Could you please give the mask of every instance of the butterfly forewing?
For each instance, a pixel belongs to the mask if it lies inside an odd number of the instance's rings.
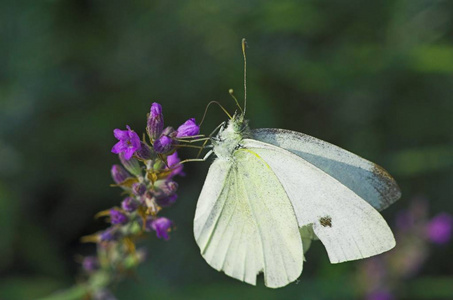
[[[368,203],[349,188],[327,173],[298,156],[288,151],[270,144],[263,143],[255,140],[245,139],[242,143],[243,147],[254,152],[268,164],[283,186],[293,206],[300,227],[311,225],[315,234],[323,243],[326,248],[331,262],[335,263],[364,258],[384,252],[394,247],[395,241],[392,233],[386,222],[378,212]]]
[[[368,202],[374,207],[379,210],[386,208],[401,197],[401,193],[399,188],[394,179],[381,167],[352,153],[334,145],[305,134],[293,131],[281,129],[257,129],[252,131],[252,137],[257,140],[283,148],[302,158],[335,178]]]
[[[267,163],[251,150],[241,149],[236,151],[231,161],[219,159],[215,160],[210,169],[197,205],[194,230],[196,240],[206,261],[217,270],[222,270],[228,275],[251,284],[256,284],[256,276],[259,272],[263,272],[266,286],[274,288],[284,286],[298,278],[302,270],[303,256],[302,243],[294,210],[286,193],[276,176]]]

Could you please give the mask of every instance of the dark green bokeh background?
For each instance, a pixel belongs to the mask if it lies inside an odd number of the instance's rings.
[[[30,1],[0,1],[0,299],[33,299],[70,286],[75,280],[78,268],[76,255],[94,253],[93,245],[80,244],[79,238],[107,226],[102,220],[93,220],[93,214],[121,202],[119,190],[110,187],[110,166],[118,161],[110,150],[115,141],[111,131],[128,124],[138,132],[144,132],[146,115],[153,100],[163,104],[166,124],[176,126],[190,117],[200,118],[209,100],[219,100],[232,112],[234,104],[227,91],[232,87],[242,99],[242,58],[239,40],[248,38],[248,115],[252,127],[275,127],[292,129],[327,140],[384,166],[398,180],[403,192],[402,199],[383,213],[392,226],[395,213],[405,208],[414,196],[425,196],[429,201],[432,213],[453,211],[453,132],[453,1],[413,0],[349,1],[127,1]],[[179,226],[168,243],[152,238],[145,245],[150,248],[149,260],[138,270],[140,281],[129,280],[119,285],[115,292],[120,299],[163,299],[167,298],[224,299],[239,297],[263,299],[295,298],[308,299],[351,298],[357,288],[349,278],[359,262],[330,266],[323,246],[317,242],[310,251],[299,283],[277,291],[250,287],[210,268],[200,256],[192,234],[192,222],[196,203],[209,163],[186,165],[187,176],[180,179],[179,202],[165,213]],[[432,278],[426,289],[420,287],[416,277],[404,284],[409,291],[413,285],[426,292],[419,297],[430,298],[429,289],[435,292],[453,282],[452,244],[436,248],[418,278]],[[226,118],[220,109],[212,107],[202,129],[205,134]],[[189,157],[195,153],[187,150],[182,156]]]

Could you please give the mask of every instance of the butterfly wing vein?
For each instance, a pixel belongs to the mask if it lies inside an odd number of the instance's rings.
[[[237,150],[234,162],[216,160],[211,167],[197,205],[194,230],[196,240],[203,256],[212,267],[218,270],[223,270],[227,275],[254,285],[258,273],[263,272],[266,286],[271,287],[281,287],[297,279],[302,270],[303,257],[302,244],[295,214],[287,195],[279,181],[267,164],[255,154],[246,150]]]
[[[268,164],[284,188],[292,204],[300,227],[311,225],[315,234],[322,242],[326,248],[331,262],[336,263],[368,257],[384,252],[394,247],[395,241],[392,233],[386,222],[376,209],[346,186],[327,173],[296,155],[284,149],[254,140],[245,139],[242,146],[255,152]]]

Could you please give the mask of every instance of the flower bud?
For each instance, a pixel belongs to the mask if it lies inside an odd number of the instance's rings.
[[[167,127],[163,130],[161,135],[166,135],[172,138],[175,138],[177,134],[177,133],[174,129],[173,127],[169,126]]]
[[[166,165],[162,160],[158,159],[156,159],[154,164],[153,165],[153,169],[156,170],[160,170],[165,168],[166,166]]]
[[[113,179],[115,183],[119,184],[123,182],[128,178],[130,177],[130,175],[122,166],[118,165],[113,165],[111,169],[111,174]]]
[[[169,180],[171,181],[167,181],[167,182],[164,189],[162,190],[167,194],[173,194],[177,191],[178,187],[178,185],[175,181]]]
[[[111,209],[110,212],[111,224],[124,224],[128,222],[128,218],[126,215],[119,211],[115,209]]]
[[[153,103],[151,107],[150,112],[147,123],[147,131],[149,136],[152,140],[156,140],[161,134],[163,130],[164,124],[164,120],[162,112],[162,108],[160,104],[156,103]]]
[[[185,123],[178,127],[177,132],[177,137],[181,137],[194,136],[199,134],[200,127],[199,129],[199,127],[196,123],[194,118],[188,119]]]
[[[137,157],[143,160],[149,160],[154,158],[155,156],[155,154],[152,148],[151,148],[145,143],[141,142],[141,149],[137,151],[135,153]]]
[[[171,231],[172,221],[164,217],[160,217],[156,219],[148,218],[146,222],[145,227],[148,231],[154,230],[155,231],[158,238],[162,238],[166,240],[170,239],[169,238],[168,233],[169,232]]]
[[[132,197],[128,197],[124,199],[121,204],[123,210],[127,212],[132,212],[136,210],[138,208],[139,204],[137,200]]]
[[[171,151],[173,146],[173,141],[170,137],[166,136],[161,136],[159,139],[155,140],[154,144],[154,148],[156,152],[161,153],[166,153]]]
[[[167,207],[170,206],[175,203],[177,198],[177,194],[174,194],[172,195],[160,198],[156,198],[156,202],[159,206],[163,207]]]
[[[176,136],[176,133],[172,127],[167,127],[162,133],[160,137],[154,141],[154,150],[158,153],[164,154],[165,153],[171,152],[173,149],[174,143],[175,143],[173,138]]]
[[[132,192],[137,196],[142,196],[147,190],[147,188],[145,184],[141,183],[134,183],[132,186]]]
[[[119,158],[122,164],[126,169],[128,171],[134,175],[137,176],[141,176],[141,170],[140,165],[137,159],[133,157],[132,157],[128,160],[126,160],[124,155],[121,152],[119,155]]]
[[[118,237],[118,232],[113,228],[107,228],[106,230],[100,233],[99,237],[100,241],[102,241],[103,242],[116,240]]]
[[[157,190],[156,197],[161,198],[166,197],[172,195],[177,191],[178,185],[175,181],[169,180],[170,181],[162,180],[158,180],[155,184],[155,186]]]

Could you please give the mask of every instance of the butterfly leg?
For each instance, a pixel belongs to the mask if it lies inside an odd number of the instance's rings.
[[[209,137],[202,137],[204,138],[199,138],[191,140],[182,140],[178,138],[179,139],[175,139],[180,142],[193,143],[203,141],[209,140],[211,138]]]
[[[204,148],[205,148],[207,143],[217,131],[218,130],[223,131],[225,127],[226,123],[225,121],[220,124],[213,130],[205,141],[202,145],[200,150],[197,155],[197,160],[201,153]],[[208,152],[210,156],[211,153]]]
[[[205,161],[212,155],[213,151],[214,150],[210,150],[210,151],[206,153],[206,154],[203,158],[187,159],[180,162],[176,165],[173,167],[177,167],[177,166],[187,162],[201,162]]]
[[[202,138],[205,136],[202,134],[197,134],[199,135],[187,136],[179,137],[178,140],[185,140],[197,138]]]

